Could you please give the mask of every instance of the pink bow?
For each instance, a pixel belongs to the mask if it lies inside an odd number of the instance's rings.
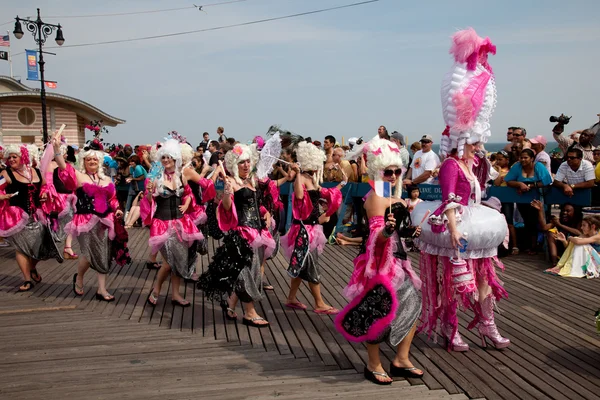
[[[374,155],[378,155],[382,154],[382,152],[381,148],[378,149],[372,152]]]
[[[391,151],[396,153],[400,153],[400,151],[397,147],[393,147],[389,145],[388,146],[390,150]]]

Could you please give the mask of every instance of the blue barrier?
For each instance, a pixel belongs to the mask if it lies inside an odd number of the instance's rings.
[[[592,189],[582,189],[576,190],[573,196],[569,197],[563,194],[562,191],[554,187],[547,187],[519,194],[516,189],[509,187],[503,187],[493,186],[488,188],[485,198],[494,196],[504,203],[529,203],[534,199],[543,200],[545,204],[560,204],[569,203],[581,206],[591,206]],[[371,185],[364,183],[349,183],[342,189],[343,201],[338,215],[343,216],[339,219],[335,230],[340,232],[347,205],[352,203],[352,199],[355,197],[363,198],[371,189]],[[420,198],[427,201],[441,200],[441,189],[439,185],[423,184],[418,185],[420,192]],[[290,227],[292,219],[292,212],[293,186],[289,181],[280,186],[280,193],[284,195],[288,195],[286,230]],[[326,188],[335,187],[339,183],[332,182],[328,182],[321,185]],[[402,197],[407,199],[408,195],[404,190]]]

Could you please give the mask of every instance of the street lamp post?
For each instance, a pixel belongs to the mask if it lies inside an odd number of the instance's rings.
[[[17,39],[21,39],[23,36],[23,31],[20,23],[23,22],[28,30],[33,34],[35,40],[39,47],[39,59],[38,63],[40,67],[41,99],[43,126],[43,142],[48,143],[48,129],[47,124],[46,99],[44,68],[43,45],[50,34],[56,29],[57,31],[55,41],[60,46],[64,45],[65,38],[64,40],[62,29],[60,24],[56,25],[42,22],[40,14],[40,10],[38,7],[37,12],[37,20],[24,19],[16,17],[15,27],[13,33]]]

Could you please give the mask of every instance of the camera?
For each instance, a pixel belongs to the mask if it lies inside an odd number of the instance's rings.
[[[360,145],[364,142],[363,137],[360,137],[356,142],[357,145]]]
[[[550,122],[557,123],[565,125],[569,123],[571,118],[572,117],[568,117],[563,114],[562,113],[559,117],[553,116],[552,115],[549,119]]]

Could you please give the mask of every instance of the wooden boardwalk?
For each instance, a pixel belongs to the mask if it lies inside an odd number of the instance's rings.
[[[472,349],[466,353],[451,353],[419,336],[414,339],[411,356],[416,365],[427,372],[423,379],[397,381],[390,387],[379,387],[364,381],[361,373],[366,360],[366,348],[361,344],[349,343],[335,330],[332,316],[321,316],[310,311],[289,310],[284,307],[289,281],[281,254],[267,264],[266,278],[275,287],[256,308],[272,323],[269,329],[254,329],[225,319],[218,305],[208,301],[188,282],[184,294],[195,306],[185,309],[171,306],[165,284],[157,308],[148,307],[146,299],[157,273],[144,268],[147,255],[147,229],[131,230],[130,250],[134,261],[132,265],[113,269],[107,283],[117,299],[112,304],[94,300],[95,273],[86,275],[86,295],[77,299],[71,292],[72,277],[76,270],[76,261],[40,263],[39,269],[44,281],[27,294],[15,292],[21,281],[12,248],[0,249],[0,333],[3,358],[0,362],[0,399],[65,398],[70,395],[88,398],[253,398],[365,398],[371,395],[381,398],[596,399],[600,398],[600,337],[594,333],[593,314],[600,305],[600,280],[575,280],[542,275],[543,259],[524,256],[505,258],[506,272],[501,274],[511,299],[500,303],[501,314],[496,318],[501,332],[512,340],[512,346],[502,351],[481,348],[478,336],[466,330],[466,316],[461,315],[461,332]],[[323,272],[323,294],[326,301],[339,309],[345,305],[341,292],[349,277],[357,248],[328,246],[321,260]],[[298,300],[310,305],[310,291],[303,285]],[[387,361],[393,357],[394,351],[386,345],[381,349]],[[418,266],[418,254],[411,254],[414,266]],[[204,269],[209,262],[205,255],[200,262]]]

